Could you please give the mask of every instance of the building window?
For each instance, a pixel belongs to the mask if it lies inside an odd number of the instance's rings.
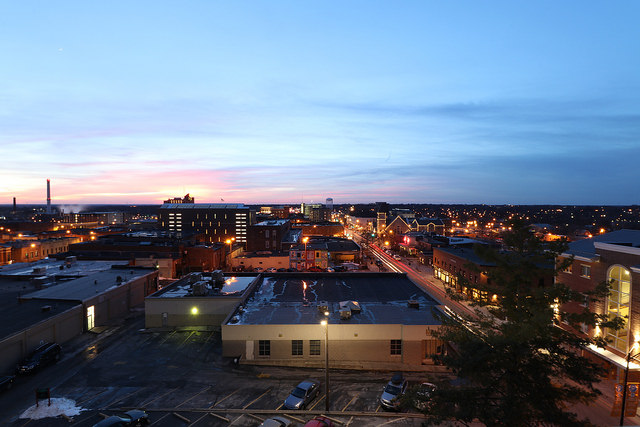
[[[292,340],[292,355],[295,356],[302,356],[303,354],[303,341],[301,340]]]
[[[390,354],[393,355],[401,355],[402,353],[402,340],[391,340],[390,343]]]
[[[309,354],[313,356],[319,356],[320,354],[320,340],[310,340],[310,352]]]
[[[585,278],[590,278],[590,273],[591,267],[588,265],[581,265],[581,276]]]
[[[259,340],[259,356],[270,356],[270,340]]]
[[[270,236],[270,232],[269,230],[265,230],[265,238],[269,238]]]
[[[607,278],[610,284],[610,293],[607,303],[607,314],[610,320],[620,316],[625,320],[625,324],[623,328],[619,330],[607,330],[606,338],[608,338],[611,346],[624,352],[628,351],[628,344],[627,339],[629,330],[628,326],[629,322],[630,306],[631,278],[630,271],[622,266],[613,266],[609,271]]]

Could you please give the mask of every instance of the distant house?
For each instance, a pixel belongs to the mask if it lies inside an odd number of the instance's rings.
[[[397,235],[405,234],[411,230],[411,220],[407,219],[402,216],[398,215],[388,224],[385,230],[387,232],[391,231]]]
[[[411,227],[414,231],[425,232],[429,232],[443,235],[445,231],[445,224],[441,219],[437,218],[423,218],[425,217],[416,219],[411,223]]]

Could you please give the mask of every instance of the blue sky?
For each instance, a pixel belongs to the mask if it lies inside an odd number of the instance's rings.
[[[640,204],[640,3],[635,1],[521,1],[402,1],[235,1],[127,2],[3,2],[0,11],[0,151],[4,161],[0,173],[0,203],[44,202],[46,178],[51,178],[54,203],[160,203],[164,198],[189,192],[200,202],[290,203],[321,201],[330,196],[338,203],[385,201],[395,203]]]

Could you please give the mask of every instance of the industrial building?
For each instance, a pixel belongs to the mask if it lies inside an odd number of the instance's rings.
[[[222,323],[223,356],[238,357],[245,363],[290,366],[322,367],[325,362],[325,340],[328,336],[330,366],[335,367],[377,369],[417,369],[433,363],[432,356],[443,351],[443,344],[431,335],[441,324],[436,314],[441,312],[438,303],[403,274],[389,273],[278,273],[261,276],[246,296],[245,301]],[[323,326],[322,321],[328,321],[328,326]]]
[[[36,277],[32,274],[22,274],[18,271],[0,277],[0,351],[0,372],[7,371],[42,342],[56,342],[61,344],[85,332],[101,326],[106,326],[119,319],[125,317],[134,306],[142,305],[145,296],[157,290],[157,270],[114,265],[105,270],[70,280],[41,282],[38,277],[46,277],[46,267],[37,267],[36,275],[45,275]],[[39,286],[40,290],[31,291]]]

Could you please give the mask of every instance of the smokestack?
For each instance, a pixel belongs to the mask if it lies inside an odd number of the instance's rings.
[[[13,213],[15,214],[17,211],[16,201],[16,197],[13,197]]]
[[[47,207],[46,212],[47,214],[51,214],[51,206],[50,187],[50,181],[51,180],[47,179]]]

